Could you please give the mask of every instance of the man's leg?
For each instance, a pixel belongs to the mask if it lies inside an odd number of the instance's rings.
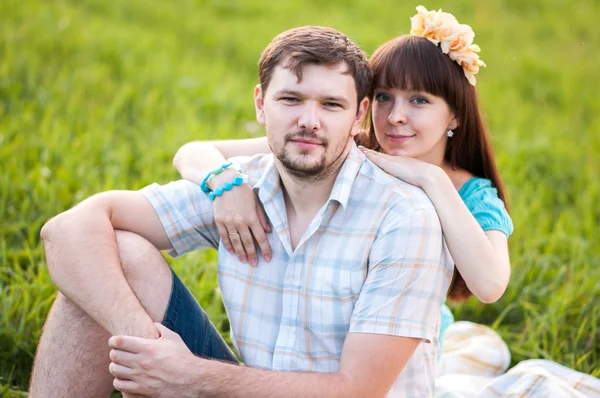
[[[112,376],[108,373],[109,357],[108,339],[111,335],[77,306],[63,295],[59,294],[47,319],[37,351],[30,387],[30,398],[53,397],[107,397],[112,390]],[[133,233],[117,231],[117,240],[124,274],[132,289],[152,319],[157,322],[162,322],[169,301],[172,281],[171,270],[159,251],[146,240]]]

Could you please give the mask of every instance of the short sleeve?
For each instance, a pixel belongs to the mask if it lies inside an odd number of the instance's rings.
[[[484,231],[495,230],[502,231],[508,238],[513,233],[514,229],[511,218],[507,211],[503,201],[498,196],[497,190],[493,185],[491,181],[487,179],[474,177],[468,181],[461,189],[459,193],[465,204]]]
[[[367,276],[351,317],[350,332],[374,333],[417,338],[432,342],[439,331],[440,309],[445,297],[452,276],[453,266],[443,240],[440,223],[436,211],[432,208],[418,210],[402,219],[395,217],[387,220],[388,228],[377,237],[371,249]]]
[[[202,248],[217,248],[220,238],[214,220],[213,204],[206,194],[202,192],[198,185],[186,180],[179,180],[165,185],[153,184],[139,190],[153,206],[174,249],[169,254],[174,257],[180,256],[191,251]]]

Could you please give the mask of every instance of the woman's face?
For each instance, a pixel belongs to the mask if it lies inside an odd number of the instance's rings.
[[[372,108],[373,121],[376,137],[385,154],[407,156],[441,166],[443,161],[447,140],[447,131],[456,128],[458,124],[453,113],[444,99],[425,92],[408,91],[394,88],[390,89],[378,88],[375,92]]]

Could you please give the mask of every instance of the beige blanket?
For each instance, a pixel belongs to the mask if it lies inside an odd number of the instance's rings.
[[[452,324],[446,331],[443,352],[439,362],[436,384],[436,398],[463,398],[530,397],[534,398],[557,397],[595,397],[600,398],[600,379],[576,371],[548,360],[528,360],[521,362],[507,371],[510,361],[510,353],[506,344],[498,334],[488,327],[469,322],[462,321]]]

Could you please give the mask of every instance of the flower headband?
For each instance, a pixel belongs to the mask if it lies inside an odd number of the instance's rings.
[[[480,67],[486,67],[485,63],[479,59],[480,46],[473,44],[475,34],[470,26],[463,24],[459,24],[455,17],[451,14],[440,11],[428,11],[424,6],[419,6],[415,9],[419,13],[411,18],[411,35],[426,38],[434,44],[440,46],[442,52],[458,63],[463,68],[464,73],[470,84],[476,86],[476,80],[474,75],[478,73]]]

